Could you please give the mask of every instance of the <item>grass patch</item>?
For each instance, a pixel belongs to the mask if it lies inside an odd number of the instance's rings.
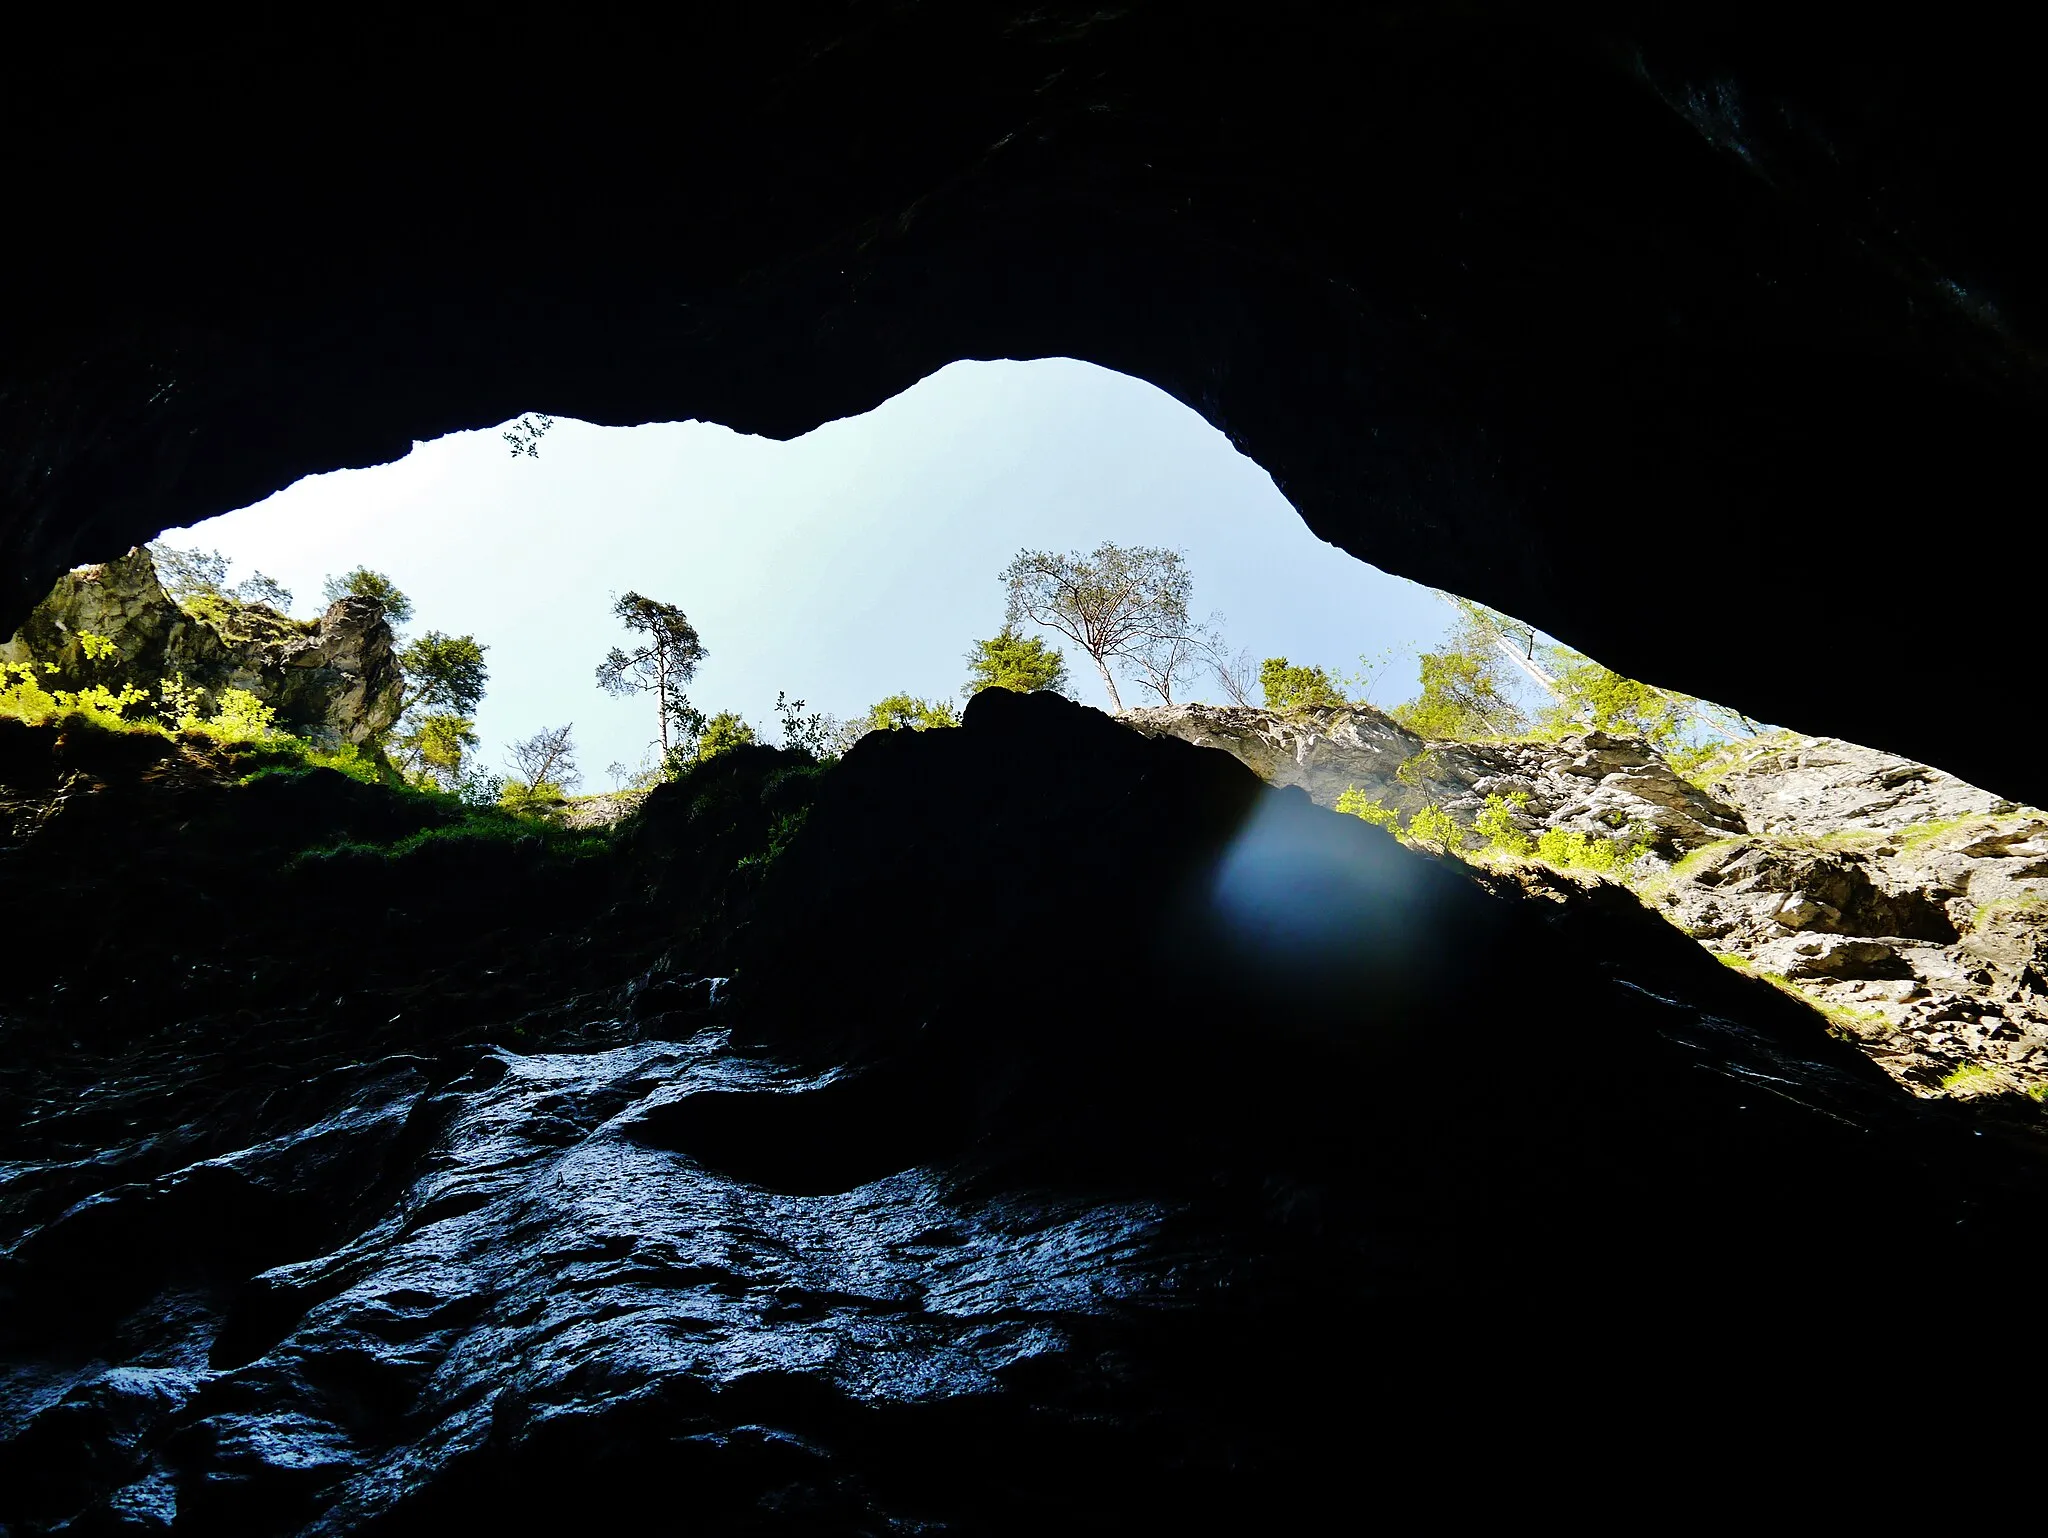
[[[1938,1082],[1945,1092],[1954,1093],[1960,1090],[1989,1087],[1989,1083],[1999,1078],[1996,1071],[1983,1065],[1964,1064],[1943,1075]]]
[[[1968,927],[1972,932],[1980,929],[1986,921],[2005,913],[2023,913],[2048,912],[2048,897],[2030,894],[2014,898],[2000,899],[1978,906],[1972,913]]]
[[[1646,882],[1639,890],[1645,900],[1654,900],[1661,897],[1681,883],[1689,879],[1724,852],[1752,841],[1749,836],[1743,835],[1707,843],[1683,856],[1666,871]]]

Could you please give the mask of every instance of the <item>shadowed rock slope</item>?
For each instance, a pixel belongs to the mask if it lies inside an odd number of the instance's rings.
[[[1185,704],[1129,711],[1119,718],[1137,730],[1228,750],[1271,784],[1301,786],[1326,807],[1351,787],[1403,814],[1437,805],[1469,829],[1491,796],[1527,798],[1511,819],[1528,835],[1550,830],[1643,840],[1649,851],[1628,876],[1641,897],[1709,950],[1810,997],[1898,1081],[1920,1092],[1991,1100],[2035,1123],[2048,1088],[2048,816],[1924,764],[1849,743],[1779,732],[1728,747],[1684,779],[1645,741],[1592,732],[1521,742],[1425,742],[1370,707],[1281,711]]]
[[[955,732],[874,734],[823,774],[770,749],[740,749],[659,790],[611,835],[464,836],[430,810],[322,772],[256,777],[186,744],[0,731],[9,837],[0,873],[30,919],[0,999],[0,1522],[12,1530],[429,1534],[453,1529],[833,1533],[1246,1530],[1479,1458],[1516,1500],[1583,1489],[1617,1458],[1712,1470],[1717,1489],[1787,1474],[1747,1450],[1793,1423],[1810,1458],[1842,1409],[1901,1414],[1923,1386],[1917,1360],[1874,1336],[1902,1299],[2001,1296],[2039,1260],[2040,1155],[1905,1095],[1795,1002],[1724,968],[1638,906],[1563,886],[1490,885],[1184,742],[1148,739],[1058,698],[987,692]]]

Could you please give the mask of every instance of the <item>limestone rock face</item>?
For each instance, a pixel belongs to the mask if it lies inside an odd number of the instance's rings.
[[[51,683],[65,687],[138,685],[155,699],[164,679],[181,678],[213,704],[226,688],[244,689],[275,708],[279,727],[327,747],[363,742],[392,724],[398,714],[402,679],[389,626],[375,601],[351,596],[338,600],[316,621],[295,621],[260,605],[241,606],[219,624],[186,612],[163,589],[147,550],[139,547],[115,561],[80,567],[66,573],[1,651],[0,660],[55,663]],[[79,633],[102,635],[114,643],[118,655],[96,662],[85,655]]]
[[[1679,928],[1725,958],[1782,980],[1822,1005],[1896,1078],[1928,1094],[1970,1068],[1956,1088],[1977,1094],[2048,1086],[2048,817],[1922,763],[1839,740],[1778,733],[1732,755],[1702,789],[1681,778],[1642,741],[1589,732],[1548,743],[1428,743],[1371,708],[1282,713],[1253,709],[1191,705],[1128,711],[1120,719],[1146,735],[1170,735],[1231,752],[1274,785],[1298,785],[1326,807],[1351,786],[1405,815],[1436,804],[1470,827],[1490,794],[1521,791],[1530,797],[1519,820],[1532,835],[1552,827],[1604,835],[1631,824],[1649,830],[1656,870],[1641,881],[1640,893]]]
[[[1669,919],[1721,954],[1789,980],[1829,1009],[1883,1066],[1916,1090],[1993,1094],[2048,1085],[2048,817],[1931,768],[1852,744],[1785,734],[1744,753],[1712,782],[1715,795],[1744,811],[1746,835],[1704,847],[1644,890]]]
[[[1368,706],[1286,712],[1193,704],[1125,711],[1119,719],[1148,736],[1169,735],[1231,752],[1272,784],[1301,786],[1318,804],[1332,807],[1347,789],[1356,789],[1406,816],[1428,805],[1439,806],[1470,827],[1490,795],[1520,792],[1530,797],[1520,820],[1533,831],[1553,827],[1605,836],[1632,824],[1646,829],[1656,850],[1673,856],[1745,828],[1740,812],[1680,779],[1656,752],[1638,741],[1596,732],[1570,734],[1554,742],[1483,744],[1426,741]]]

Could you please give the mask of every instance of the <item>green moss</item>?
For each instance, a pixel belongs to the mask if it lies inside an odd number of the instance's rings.
[[[1967,927],[1972,931],[1979,929],[1989,920],[2003,913],[2028,913],[2048,911],[2048,897],[2032,894],[2028,894],[2017,898],[2001,899],[1981,905],[1974,909]]]
[[[1751,841],[1744,836],[1719,840],[1699,847],[1679,859],[1669,869],[1643,885],[1639,890],[1647,901],[1659,898],[1682,882],[1688,880],[1727,851]]]
[[[1957,1067],[1941,1077],[1939,1082],[1942,1089],[1950,1093],[1974,1087],[1985,1087],[1998,1077],[1995,1070],[1981,1065],[1967,1064]]]

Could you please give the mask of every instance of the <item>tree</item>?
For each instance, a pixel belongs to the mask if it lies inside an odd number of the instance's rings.
[[[1623,676],[1588,658],[1574,656],[1557,674],[1558,693],[1547,719],[1559,727],[1582,725],[1598,731],[1617,732],[1643,737],[1653,748],[1670,749],[1695,720],[1700,701]]]
[[[429,778],[449,790],[461,781],[466,752],[479,746],[472,721],[485,691],[489,671],[482,655],[488,649],[469,635],[453,636],[431,630],[406,645],[398,655],[404,679],[399,718],[391,743],[398,766],[413,779]]]
[[[504,788],[506,796],[524,808],[543,803],[559,803],[565,791],[580,783],[580,772],[574,760],[573,727],[572,723],[558,728],[544,729],[524,741],[511,744],[508,749],[508,765],[517,777]]]
[[[757,739],[755,730],[739,714],[729,711],[721,711],[710,715],[698,737],[694,761],[700,763],[734,748],[755,743]]]
[[[147,548],[160,584],[168,596],[178,603],[202,594],[218,595],[224,593],[229,561],[218,551],[207,551],[196,548],[180,549],[154,541]]]
[[[1219,645],[1221,617],[1215,615],[1207,625],[1197,625],[1183,614],[1179,622],[1167,624],[1143,638],[1127,652],[1125,661],[1141,688],[1151,691],[1166,707],[1174,704],[1173,691],[1209,657]]]
[[[874,731],[907,730],[921,731],[959,726],[958,717],[950,704],[942,700],[929,702],[903,692],[888,696],[874,704],[856,724],[860,736]]]
[[[399,767],[412,779],[435,782],[445,789],[452,789],[460,780],[466,754],[480,744],[469,719],[451,714],[424,715],[406,723],[392,741]]]
[[[1218,683],[1233,706],[1253,707],[1252,690],[1257,679],[1251,651],[1243,648],[1233,655],[1226,653],[1219,645],[1210,652],[1210,666]]]
[[[1423,653],[1419,659],[1422,690],[1416,699],[1395,707],[1389,714],[1422,738],[1464,740],[1480,737],[1516,735],[1527,728],[1527,714],[1502,690],[1502,682],[1486,655],[1449,647],[1443,652]]]
[[[171,547],[155,541],[147,547],[159,581],[168,596],[183,608],[195,600],[211,597],[246,605],[263,605],[281,612],[288,610],[294,598],[290,590],[260,571],[232,588],[225,583],[231,562],[221,552]]]
[[[389,622],[394,625],[401,624],[410,619],[413,613],[413,602],[384,574],[362,565],[342,576],[328,576],[323,583],[323,598],[330,605],[344,597],[355,596],[370,598],[381,605]]]
[[[530,738],[509,746],[509,767],[531,786],[550,784],[568,788],[580,783],[580,772],[574,760],[573,722],[559,728],[543,729]]]
[[[259,604],[273,609],[281,614],[289,610],[293,601],[293,593],[279,582],[258,570],[249,577],[228,591],[228,595],[245,604]]]
[[[630,632],[644,638],[630,650],[614,647],[596,669],[598,686],[617,697],[650,692],[656,699],[659,727],[659,740],[664,759],[673,751],[675,735],[693,740],[703,728],[705,718],[690,702],[684,689],[708,651],[682,609],[630,591],[614,600],[613,613]]]
[[[1518,735],[1528,729],[1529,717],[1513,695],[1517,678],[1525,674],[1540,683],[1548,674],[1525,658],[1517,646],[1508,644],[1512,622],[1479,605],[1452,598],[1459,615],[1436,650],[1419,655],[1421,694],[1388,712],[1404,726],[1425,738],[1455,740]]]
[[[1164,660],[1157,649],[1198,630],[1187,612],[1193,582],[1180,552],[1152,547],[1122,547],[1106,541],[1089,556],[1022,550],[999,575],[1007,587],[1006,622],[1013,627],[1025,619],[1072,639],[1095,662],[1114,709],[1124,709],[1111,666],[1137,666],[1169,698],[1172,676],[1155,677],[1153,670]]]
[[[1349,703],[1340,689],[1321,666],[1293,665],[1283,656],[1264,659],[1260,669],[1259,680],[1267,708],[1280,711],[1316,708],[1337,708]]]
[[[404,709],[473,716],[485,692],[489,672],[483,654],[487,649],[470,635],[454,636],[431,630],[403,647],[398,656],[405,678]]]
[[[1037,637],[1021,633],[1007,623],[996,636],[975,642],[967,657],[970,678],[960,693],[967,698],[988,688],[1001,688],[1023,693],[1043,691],[1061,692],[1070,683],[1063,653]]]

